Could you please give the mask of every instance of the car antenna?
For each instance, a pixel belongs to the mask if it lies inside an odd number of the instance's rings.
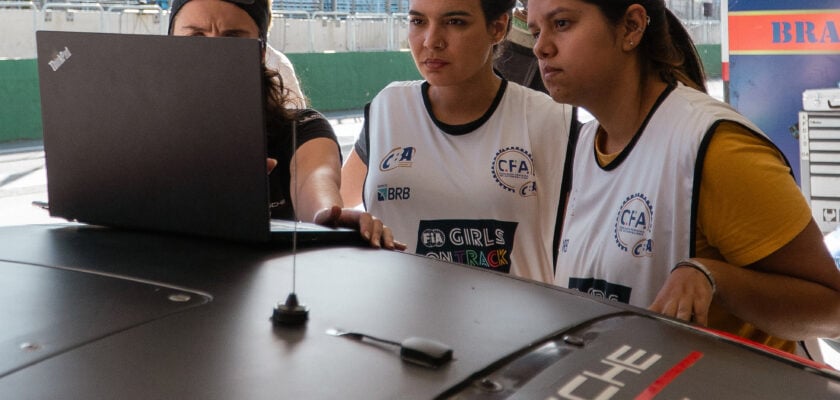
[[[292,289],[286,299],[283,303],[278,302],[273,311],[271,319],[274,325],[287,326],[291,327],[305,324],[308,320],[309,311],[307,307],[299,302],[296,293],[296,270],[297,236],[298,220],[297,213],[297,195],[298,191],[297,184],[297,157],[294,156],[297,146],[296,128],[297,122],[297,112],[291,122],[292,148],[293,160],[295,172],[291,178],[291,182],[293,183],[295,200],[292,204],[294,212],[294,224],[292,246],[293,257],[292,274]]]

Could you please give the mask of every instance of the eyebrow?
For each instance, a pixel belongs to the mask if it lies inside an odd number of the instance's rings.
[[[581,12],[566,7],[560,6],[548,12],[542,19],[551,19],[559,14],[568,13],[575,13],[579,14]],[[536,28],[535,23],[530,22],[526,25],[530,29]]]
[[[457,11],[452,11],[444,13],[442,16],[443,17],[464,16],[469,17],[474,15],[466,11],[462,11],[456,10]],[[424,14],[415,10],[409,10],[408,14],[412,16],[425,16]]]
[[[247,30],[239,29],[231,29],[220,32],[223,35],[247,35],[251,33]],[[193,25],[187,25],[180,28],[186,30],[190,32],[206,32],[207,30],[199,26]]]

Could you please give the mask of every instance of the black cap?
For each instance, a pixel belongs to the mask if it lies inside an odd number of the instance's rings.
[[[271,12],[267,0],[222,0],[234,4],[248,13],[255,22],[259,30],[260,39],[267,40],[267,33],[271,18]],[[173,30],[175,16],[180,10],[189,0],[174,0],[171,2],[168,33],[171,35]]]

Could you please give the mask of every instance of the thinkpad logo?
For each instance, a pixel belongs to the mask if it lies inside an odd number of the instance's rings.
[[[65,46],[63,50],[59,51],[48,64],[53,71],[57,71],[72,55],[68,48]]]

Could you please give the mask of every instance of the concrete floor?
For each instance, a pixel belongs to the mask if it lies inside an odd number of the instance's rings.
[[[64,222],[63,219],[51,218],[46,210],[32,206],[33,201],[47,202],[45,157],[42,142],[28,142],[0,144],[0,226],[4,226]],[[342,113],[334,113],[327,116],[338,137],[343,153],[348,154],[363,124],[361,111],[351,111]]]

